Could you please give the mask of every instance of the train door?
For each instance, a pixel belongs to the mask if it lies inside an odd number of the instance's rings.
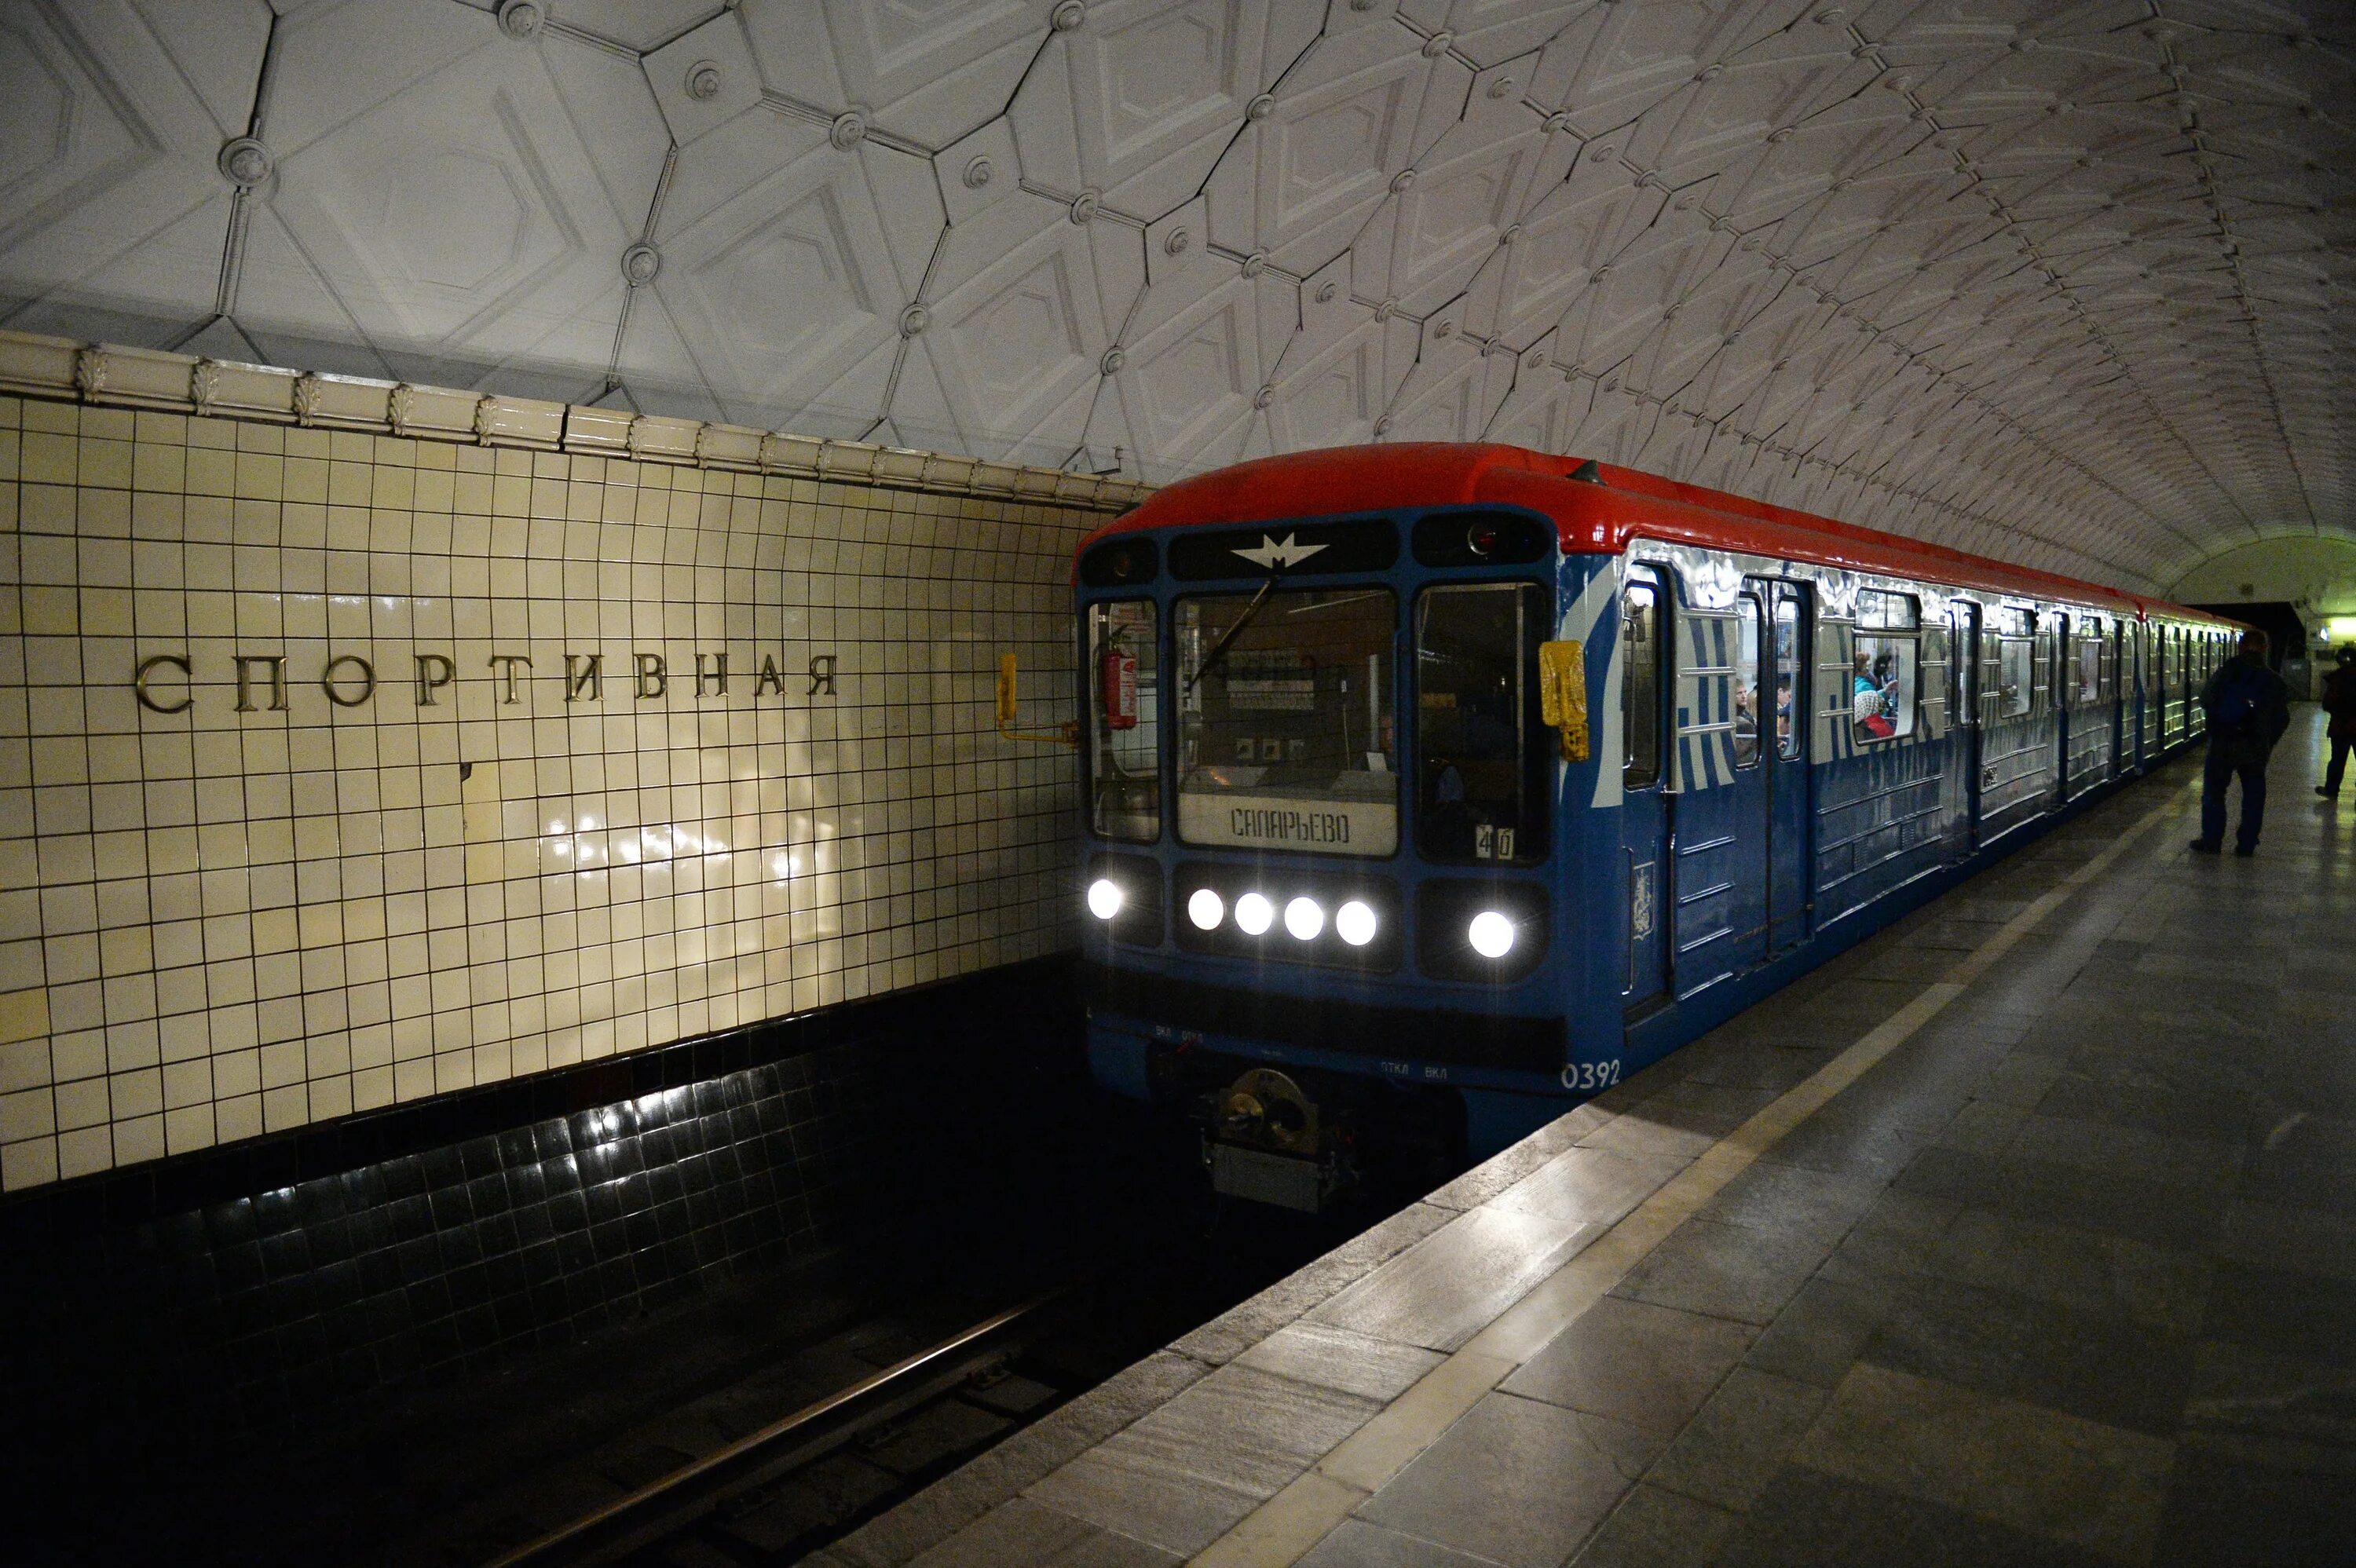
[[[1665,999],[1667,976],[1666,866],[1671,809],[1665,789],[1665,666],[1670,613],[1663,574],[1650,566],[1630,566],[1622,593],[1619,656],[1621,663],[1622,805],[1621,811],[1628,939],[1623,1000],[1632,1016],[1654,1009]]]
[[[1722,920],[1725,935],[1712,939],[1714,951],[1689,966],[1680,945],[1679,966],[1696,970],[1689,982],[1705,982],[1760,963],[1767,955],[1771,902],[1770,880],[1773,753],[1771,725],[1764,720],[1771,702],[1764,684],[1770,667],[1768,613],[1772,585],[1759,579],[1745,579],[1737,598],[1734,622],[1727,627],[1726,649],[1731,667],[1728,698],[1732,723],[1729,752],[1732,769],[1722,804],[1714,803],[1710,825],[1726,841],[1710,858],[1721,868],[1728,886]],[[1687,976],[1680,976],[1680,991],[1690,988]],[[1681,863],[1688,845],[1680,843]]]
[[[1978,846],[1981,816],[1982,749],[1985,722],[1979,698],[1985,677],[1981,644],[1980,606],[1970,600],[1951,601],[1948,613],[1954,688],[1952,713],[1953,757],[1962,781],[1962,825],[1960,848],[1967,853]]]
[[[2120,772],[2138,772],[2146,760],[2143,722],[2147,654],[2147,633],[2142,622],[2121,619],[2122,653],[2120,665],[2119,702],[2122,728]]]
[[[1764,950],[1766,801],[1755,711],[1762,610],[1758,584],[1746,581],[1736,596],[1720,606],[1678,597],[1669,636],[1671,681],[1665,786],[1669,793],[1665,895],[1662,906],[1667,930],[1670,991],[1680,1001],[1759,961]],[[1740,722],[1745,701],[1754,707],[1747,731]]]
[[[1771,601],[1771,655],[1773,678],[1769,710],[1773,715],[1764,758],[1768,800],[1767,950],[1772,956],[1804,939],[1811,929],[1812,906],[1807,892],[1813,810],[1806,749],[1812,709],[1807,686],[1806,650],[1812,646],[1805,587],[1783,581],[1772,586]]]
[[[2181,740],[2182,714],[2179,688],[2183,679],[2184,649],[2180,635],[2175,626],[2162,625],[2158,633],[2161,655],[2161,672],[2156,699],[2161,716],[2160,750],[2165,752]]]
[[[2116,772],[2123,774],[2138,771],[2142,761],[2141,695],[2144,675],[2144,635],[2141,624],[2120,618],[2119,639],[2117,706],[2120,728]]]
[[[2062,612],[2049,618],[2051,628],[2047,666],[2047,688],[2051,696],[2054,740],[2055,779],[2053,795],[2056,801],[2066,801],[2072,794],[2073,731],[2078,728],[2079,715],[2073,711],[2074,671],[2070,667],[2072,652],[2083,618],[2080,615]]]
[[[2044,762],[2047,776],[2039,812],[2049,810],[2066,795],[2067,734],[2061,680],[2061,660],[2066,645],[2070,618],[2065,613],[2043,613],[2037,617],[2032,696],[2032,715],[2041,716],[2037,730],[2048,743]]]

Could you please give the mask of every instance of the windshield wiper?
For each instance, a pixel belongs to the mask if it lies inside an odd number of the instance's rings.
[[[1237,619],[1222,635],[1198,667],[1187,677],[1182,692],[1190,694],[1197,684],[1221,659],[1234,641],[1251,622],[1277,585],[1278,578],[1272,574],[1253,597]]]

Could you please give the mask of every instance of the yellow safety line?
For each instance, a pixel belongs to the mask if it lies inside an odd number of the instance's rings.
[[[1420,1454],[1485,1395],[1577,1319],[1735,1176],[1917,1032],[2085,884],[2105,872],[2140,837],[2171,813],[2190,782],[2140,818],[2111,845],[2041,895],[1935,981],[1826,1064],[1736,1127],[1313,1466],[1192,1559],[1193,1568],[1288,1568]]]

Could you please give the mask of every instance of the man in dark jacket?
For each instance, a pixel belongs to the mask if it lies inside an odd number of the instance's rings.
[[[2239,776],[2243,793],[2234,853],[2242,857],[2254,856],[2262,827],[2265,797],[2265,769],[2271,751],[2289,723],[2287,684],[2266,665],[2267,639],[2263,632],[2253,630],[2244,634],[2237,653],[2211,676],[2199,698],[2207,720],[2208,746],[2204,775],[2201,837],[2190,842],[2193,851],[2215,855],[2222,848],[2226,818],[2226,795],[2232,778]]]
[[[2329,736],[2331,753],[2325,784],[2317,787],[2317,793],[2328,799],[2336,799],[2343,779],[2351,748],[2356,746],[2356,644],[2343,645],[2338,652],[2338,667],[2326,680],[2320,705],[2329,716]]]

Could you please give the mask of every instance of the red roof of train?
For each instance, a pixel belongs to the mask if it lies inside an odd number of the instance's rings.
[[[1639,537],[2045,599],[2092,601],[2126,613],[2155,612],[2229,627],[2236,624],[2169,603],[1623,468],[1598,464],[1601,485],[1570,480],[1584,460],[1494,443],[1399,443],[1311,451],[1258,459],[1178,481],[1087,539],[1081,548],[1115,533],[1165,527],[1249,523],[1427,507],[1486,503],[1526,507],[1555,519],[1565,551],[1617,554]]]

